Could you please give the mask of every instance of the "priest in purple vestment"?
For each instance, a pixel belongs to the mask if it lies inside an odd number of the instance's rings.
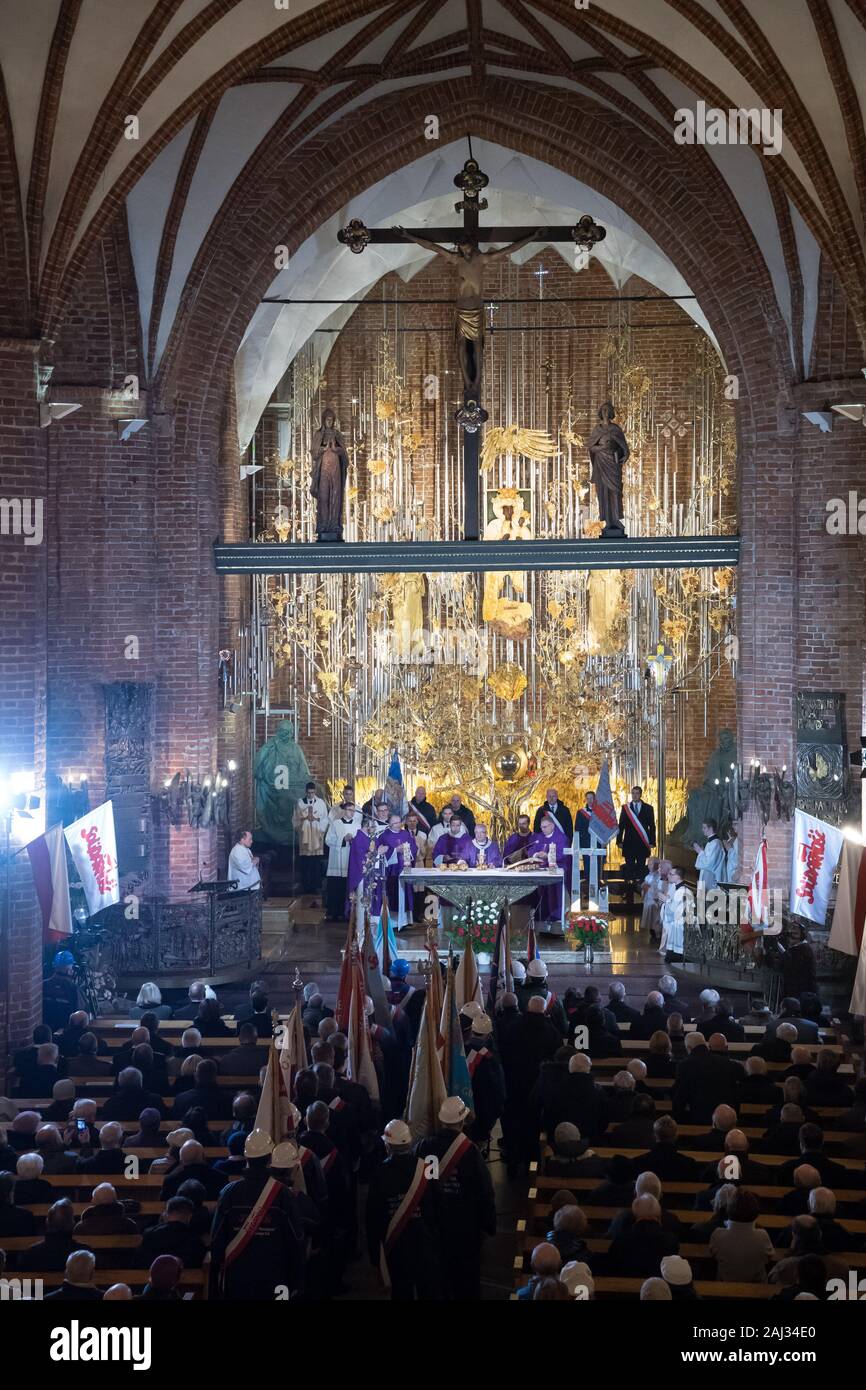
[[[529,845],[533,837],[529,815],[522,815],[518,817],[517,831],[508,836],[502,850],[502,857],[505,864],[514,863],[529,857]]]
[[[468,864],[472,841],[458,816],[452,815],[450,820],[448,833],[440,837],[436,843],[433,862],[437,868],[443,864],[457,863],[462,860]]]
[[[503,864],[502,855],[496,843],[490,840],[486,824],[477,820],[474,837],[471,842],[467,862],[470,868],[502,868]]]
[[[397,931],[413,922],[413,893],[411,884],[400,883],[400,876],[404,868],[414,866],[417,855],[417,843],[409,831],[403,828],[401,816],[393,812],[389,818],[387,827],[377,837],[377,845],[386,847],[385,867],[389,909],[392,922]]]
[[[539,888],[536,912],[536,918],[542,929],[545,923],[561,923],[563,919],[563,885],[570,882],[570,862],[565,853],[569,843],[562,831],[558,829],[549,815],[543,815],[539,832],[533,835],[529,843],[528,852],[536,861],[541,868],[551,866],[551,849],[555,858],[555,865],[563,871],[563,882]]]
[[[360,896],[363,891],[363,882],[368,853],[374,839],[375,823],[369,816],[365,816],[361,828],[352,839],[348,855],[346,912],[348,918],[351,893],[356,893]],[[384,874],[379,873],[376,877],[372,893],[370,908],[370,916],[374,919],[381,915],[383,894]],[[367,872],[373,873],[372,865]]]

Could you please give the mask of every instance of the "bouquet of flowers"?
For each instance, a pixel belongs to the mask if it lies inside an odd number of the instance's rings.
[[[494,947],[499,918],[499,904],[475,900],[469,907],[455,910],[452,915],[449,931],[450,938],[455,947],[463,950],[469,947],[477,953],[489,953]]]
[[[568,922],[568,940],[572,949],[577,950],[591,944],[596,949],[607,950],[609,942],[609,929],[608,920],[604,917],[582,913],[569,913],[567,918]]]

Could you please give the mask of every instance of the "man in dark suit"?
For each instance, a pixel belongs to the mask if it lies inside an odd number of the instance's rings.
[[[636,1278],[648,1278],[656,1275],[665,1256],[678,1253],[679,1242],[676,1236],[663,1228],[661,1221],[661,1206],[655,1197],[646,1194],[635,1198],[631,1208],[634,1224],[611,1242],[608,1259],[608,1268],[616,1276]]]
[[[475,833],[475,818],[473,812],[462,804],[459,794],[455,793],[447,804],[453,816],[459,817],[461,823],[466,829],[468,834],[473,837]],[[443,818],[445,809],[444,806],[437,819],[437,823],[444,824]]]
[[[231,1115],[231,1093],[229,1089],[220,1087],[217,1083],[218,1072],[216,1062],[211,1059],[204,1059],[197,1066],[195,1072],[195,1086],[178,1094],[174,1101],[172,1116],[178,1118],[184,1115],[193,1107],[202,1106],[209,1120],[229,1119]]]
[[[729,1000],[720,999],[716,1011],[701,1021],[701,1027],[706,1037],[714,1033],[721,1033],[730,1041],[741,1042],[745,1040],[745,1029],[733,1017],[732,1007]]]
[[[697,1161],[677,1149],[678,1126],[670,1115],[662,1115],[655,1122],[653,1129],[655,1142],[649,1151],[634,1160],[634,1170],[636,1174],[646,1171],[654,1172],[662,1182],[669,1181],[691,1182],[699,1179],[700,1167]]]
[[[863,1185],[863,1174],[854,1168],[850,1169],[829,1158],[825,1152],[823,1131],[816,1125],[807,1123],[801,1127],[799,1137],[800,1155],[777,1169],[777,1185],[793,1184],[795,1171],[804,1164],[816,1169],[820,1175],[822,1185],[832,1188],[844,1188],[859,1187]]]
[[[800,999],[790,996],[782,1000],[779,1014],[774,1024],[767,1026],[767,1035],[774,1034],[781,1022],[788,1022],[796,1026],[798,1041],[803,1044],[819,1043],[819,1028],[817,1023],[803,1017]]]
[[[647,860],[656,843],[655,821],[653,808],[642,800],[642,787],[636,786],[632,788],[630,801],[621,808],[616,844],[622,851],[625,862],[624,875],[627,883],[640,882],[645,877]]]
[[[650,1094],[636,1093],[633,1098],[630,1116],[621,1123],[614,1126],[605,1136],[605,1145],[613,1147],[648,1149],[653,1145],[655,1137],[653,1127],[657,1116],[654,1098]]]
[[[102,1301],[103,1293],[94,1283],[94,1275],[96,1263],[95,1256],[88,1250],[76,1250],[67,1259],[63,1284],[54,1291],[45,1295],[44,1301]]]
[[[620,981],[616,981],[609,986],[609,997],[607,1009],[613,1016],[617,1023],[628,1022],[633,1026],[639,1022],[641,1015],[639,1011],[626,1004],[626,994],[625,985]]]
[[[688,1035],[686,1042],[688,1056],[679,1064],[672,1097],[674,1115],[679,1121],[695,1124],[710,1124],[713,1112],[718,1105],[725,1104],[737,1108],[739,1083],[743,1071],[723,1053],[711,1051],[702,1033],[695,1032]]]
[[[267,1061],[267,1048],[258,1046],[258,1034],[254,1022],[241,1023],[238,1029],[238,1046],[223,1053],[217,1059],[220,1075],[247,1076],[258,1077],[260,1069]]]
[[[139,1253],[141,1266],[149,1268],[156,1256],[170,1254],[180,1258],[186,1268],[201,1269],[205,1255],[205,1247],[200,1237],[189,1228],[195,1207],[186,1197],[173,1196],[166,1203],[163,1215],[158,1224],[144,1232]]]
[[[559,801],[557,789],[553,788],[548,788],[545,801],[535,812],[533,828],[536,833],[540,832],[542,818],[547,814],[552,817],[556,826],[561,830],[570,843],[573,837],[574,831],[572,814],[569,808]]]
[[[103,1119],[125,1121],[137,1120],[142,1111],[147,1108],[157,1109],[162,1116],[165,1112],[161,1095],[144,1089],[142,1073],[134,1067],[127,1067],[118,1076],[118,1088],[104,1103],[101,1114]]]
[[[667,1016],[664,1010],[664,1002],[662,994],[658,991],[652,991],[647,995],[642,1014],[637,1021],[632,1024],[628,1039],[644,1040],[649,1039],[655,1031],[667,1031]]]

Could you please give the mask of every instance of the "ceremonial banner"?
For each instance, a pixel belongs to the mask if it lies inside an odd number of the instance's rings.
[[[398,753],[395,748],[388,772],[384,791],[391,809],[402,816],[407,806],[403,782],[402,771]]]
[[[427,990],[418,1037],[413,1052],[405,1118],[415,1141],[437,1129],[439,1109],[447,1096],[439,1055],[439,1039],[435,1007]]]
[[[767,840],[762,839],[757,849],[755,865],[747,897],[748,911],[748,919],[753,929],[766,928],[769,924],[769,896],[767,888]]]
[[[462,1009],[465,1004],[473,1001],[482,1004],[483,1000],[481,984],[475,953],[470,945],[463,950],[457,970],[455,982],[456,1005],[458,1010]]]
[[[449,964],[440,1028],[443,1041],[442,1058],[442,1072],[448,1096],[459,1096],[469,1109],[473,1109],[473,1090],[464,1047],[455,994],[455,973],[452,959]]]
[[[606,760],[601,769],[591,817],[589,823],[589,828],[601,845],[606,845],[615,837],[618,827],[618,818],[614,805],[610,785],[609,768]]]
[[[362,963],[358,954],[353,952],[351,967],[351,989],[349,1011],[347,1074],[348,1079],[364,1086],[373,1102],[379,1102],[379,1091],[378,1078],[373,1061],[365,1005],[365,989]]]
[[[91,811],[65,829],[64,834],[84,889],[90,916],[102,909],[120,901],[115,830],[112,801],[108,801]]]
[[[866,852],[863,845],[845,838],[843,843],[836,902],[828,944],[831,948],[848,955],[859,955],[862,947],[866,917]]]
[[[31,864],[35,889],[42,913],[43,923],[43,939],[45,943],[57,942],[72,933],[72,924],[66,858],[66,844],[62,825],[58,824],[28,844],[27,851]]]
[[[825,924],[834,874],[844,842],[844,836],[838,828],[798,810],[795,819],[790,887],[790,911],[822,926]]]

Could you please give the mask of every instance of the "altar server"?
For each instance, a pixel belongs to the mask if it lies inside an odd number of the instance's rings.
[[[661,903],[661,922],[662,930],[659,950],[665,954],[665,960],[669,962],[682,959],[684,951],[684,934],[687,923],[693,922],[695,913],[695,900],[691,892],[683,882],[680,870],[672,865],[667,874],[667,887]]]
[[[444,864],[450,864],[465,861],[468,865],[472,842],[470,836],[465,829],[459,817],[452,814],[447,834],[438,839],[434,852],[433,866],[439,867]]]
[[[428,850],[435,863],[436,846],[441,839],[449,833],[452,814],[450,806],[445,806],[442,811],[441,816],[433,825],[428,836]]]
[[[698,883],[707,891],[714,889],[726,878],[726,852],[724,844],[718,835],[718,828],[715,821],[707,820],[702,825],[702,832],[707,843],[702,848],[696,841],[693,846],[697,856],[695,865],[699,872]]]
[[[344,801],[338,816],[332,819],[325,836],[325,843],[328,849],[328,860],[326,872],[326,905],[327,921],[344,921],[344,910],[346,901],[349,854],[352,841],[362,825],[362,817],[352,801]]]
[[[471,843],[467,862],[470,867],[503,868],[502,855],[496,843],[490,840],[487,827],[483,822],[477,822],[474,836]]]
[[[502,851],[503,860],[506,865],[519,862],[529,856],[529,844],[533,836],[530,826],[530,819],[528,815],[521,815],[518,819],[517,830],[506,838]]]
[[[546,815],[541,818],[539,833],[533,835],[529,845],[529,852],[540,868],[557,867],[563,871],[563,881],[539,888],[536,910],[536,918],[542,930],[553,924],[560,926],[564,923],[564,897],[563,884],[569,871],[569,861],[565,853],[570,843],[562,831],[557,829],[551,817]]]
[[[317,794],[315,781],[306,783],[305,796],[297,802],[294,814],[294,827],[298,835],[298,857],[302,894],[311,896],[313,900],[310,905],[314,907],[318,906],[317,898],[321,890],[324,843],[325,834],[328,827],[328,808],[323,799]]]

